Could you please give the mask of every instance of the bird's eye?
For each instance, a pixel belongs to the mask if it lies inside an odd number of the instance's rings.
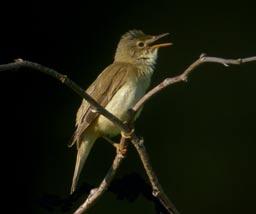
[[[140,41],[137,43],[137,45],[138,47],[143,48],[145,45],[145,43]]]

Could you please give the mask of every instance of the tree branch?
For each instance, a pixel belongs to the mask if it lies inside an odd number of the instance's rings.
[[[150,98],[160,92],[167,87],[173,84],[180,82],[186,82],[191,72],[201,65],[205,63],[216,63],[221,64],[227,67],[230,65],[239,65],[250,62],[255,61],[256,61],[256,56],[246,58],[232,59],[227,59],[215,57],[209,57],[205,55],[207,54],[201,54],[199,58],[193,63],[181,74],[177,76],[169,78],[164,79],[162,82],[149,91],[137,102],[133,108],[132,107],[133,112],[137,112]]]
[[[152,195],[157,198],[158,198],[161,203],[166,209],[170,214],[179,214],[178,210],[176,208],[165,193],[162,187],[159,182],[157,177],[154,171],[150,162],[150,160],[144,144],[144,140],[142,139],[133,138],[132,141],[133,146],[135,147],[139,155],[150,182],[152,187]]]
[[[98,112],[104,116],[112,122],[124,132],[128,132],[127,133],[131,132],[131,130],[129,126],[120,120],[114,115],[108,111],[100,105],[89,95],[86,93],[84,89],[83,89],[65,75],[62,74],[53,69],[41,65],[37,63],[32,62],[20,59],[18,59],[14,61],[16,62],[5,64],[0,65],[0,71],[17,69],[22,68],[27,68],[39,71],[52,77],[58,80],[64,84],[84,99],[94,107],[94,110]]]
[[[147,101],[155,95],[160,92],[167,87],[173,84],[180,82],[186,82],[188,78],[192,71],[196,69],[201,64],[209,62],[214,63],[219,63],[228,66],[232,64],[238,65],[249,62],[256,61],[256,57],[250,57],[242,59],[226,59],[214,57],[208,57],[204,54],[201,54],[198,60],[193,63],[181,74],[175,77],[167,78],[159,84],[144,95],[134,106],[132,109],[131,116],[132,119],[136,113],[145,103]],[[164,192],[161,186],[149,160],[149,157],[144,144],[144,140],[139,140],[136,138],[132,138],[132,142],[138,153],[142,162],[149,179],[152,186],[153,192],[152,194],[159,199],[163,206],[171,213],[179,213],[175,207]]]

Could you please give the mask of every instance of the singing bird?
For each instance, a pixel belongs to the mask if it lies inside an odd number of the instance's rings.
[[[102,106],[121,120],[124,121],[128,118],[128,110],[144,95],[150,84],[151,79],[156,61],[159,48],[170,46],[172,43],[157,43],[158,40],[163,37],[168,35],[168,33],[157,35],[147,35],[139,30],[131,30],[123,35],[120,40],[117,47],[113,63],[108,66],[96,79],[89,87],[86,92],[98,102]],[[111,121],[93,110],[92,106],[85,100],[83,100],[76,117],[76,129],[70,147],[76,143],[77,149],[77,155],[71,190],[72,194],[75,190],[78,182],[79,176],[91,149],[96,140],[101,137],[111,137],[120,134],[120,129],[114,125]]]

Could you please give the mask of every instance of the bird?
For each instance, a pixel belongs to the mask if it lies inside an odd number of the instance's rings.
[[[128,118],[128,111],[146,92],[150,84],[152,75],[154,71],[159,48],[171,46],[173,43],[158,43],[157,40],[170,34],[166,33],[158,35],[148,35],[140,30],[130,30],[121,36],[121,38],[117,46],[113,63],[106,67],[89,87],[86,91],[89,95],[97,101],[100,105],[113,114],[122,121],[126,121]],[[80,174],[91,150],[96,140],[101,137],[108,139],[119,134],[120,134],[120,129],[114,125],[111,121],[94,110],[92,106],[85,100],[83,100],[76,114],[76,128],[69,146],[70,147],[76,144],[77,150],[77,155],[71,189],[71,195],[76,190]]]

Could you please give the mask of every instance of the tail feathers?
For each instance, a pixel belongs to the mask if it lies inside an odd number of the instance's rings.
[[[80,174],[88,156],[93,145],[97,137],[87,136],[78,144],[80,144],[78,150],[77,155],[75,168],[72,182],[71,191],[71,195],[76,189]]]
[[[69,141],[67,145],[70,149],[74,144],[75,144],[77,140],[76,136],[76,132],[75,132]]]

